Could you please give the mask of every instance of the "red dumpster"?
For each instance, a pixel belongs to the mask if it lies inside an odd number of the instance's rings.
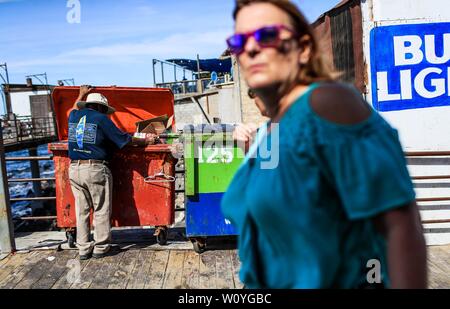
[[[112,226],[117,227],[151,226],[156,227],[155,235],[159,244],[167,243],[167,226],[174,224],[174,200],[175,160],[171,153],[170,145],[161,144],[145,147],[127,147],[115,153],[110,165],[113,176],[113,195]],[[59,138],[60,142],[49,145],[49,149],[53,154],[53,160],[55,165],[57,221],[58,227],[66,229],[70,247],[74,245],[76,221],[74,197],[72,193],[68,176],[70,161],[68,154],[68,119],[69,113],[78,95],[79,87],[56,87],[53,92],[53,99],[57,121]],[[172,116],[174,112],[174,100],[172,92],[166,89],[141,88],[103,87],[94,90],[106,96],[109,102],[117,111],[110,118],[119,128],[131,134],[136,130],[136,122],[162,115]]]

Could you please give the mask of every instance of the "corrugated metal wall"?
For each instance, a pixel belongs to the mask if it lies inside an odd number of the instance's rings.
[[[355,66],[353,48],[352,16],[350,10],[344,9],[337,12],[331,12],[330,17],[331,35],[332,49],[335,69],[342,73],[341,80],[354,83],[355,79]]]
[[[364,63],[362,29],[362,17],[360,0],[348,0],[340,3],[337,7],[321,16],[312,26],[315,30],[316,36],[322,51],[334,66],[335,69],[342,74],[340,78],[343,81],[353,83],[362,93],[366,93],[366,82]]]

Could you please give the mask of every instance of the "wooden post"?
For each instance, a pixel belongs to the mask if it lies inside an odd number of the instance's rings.
[[[6,105],[6,114],[8,115],[12,114],[11,96],[9,89],[9,84],[4,86],[5,103]]]
[[[0,122],[0,253],[4,254],[8,254],[15,251],[14,229],[13,228],[11,209],[9,199],[10,201],[9,190],[7,180],[7,176],[5,159],[5,155],[3,141],[3,129]]]

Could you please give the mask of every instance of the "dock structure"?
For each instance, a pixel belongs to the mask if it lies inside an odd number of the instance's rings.
[[[113,242],[121,247],[117,254],[100,259],[91,259],[87,261],[79,261],[77,250],[70,250],[64,242],[65,238],[64,233],[56,232],[42,232],[30,234],[17,234],[17,253],[9,256],[0,261],[0,289],[22,288],[47,289],[96,289],[100,288],[119,289],[168,289],[187,288],[196,289],[200,288],[209,289],[243,289],[243,284],[239,281],[238,274],[240,264],[235,247],[235,241],[231,240],[211,245],[211,250],[199,255],[192,250],[192,245],[182,237],[178,228],[171,231],[169,244],[163,247],[156,244],[151,229],[139,229],[135,230],[113,230]]]
[[[55,141],[57,138],[55,114],[51,96],[54,86],[48,85],[46,75],[42,74],[46,77],[44,85],[34,85],[31,78],[27,78],[27,84],[12,84],[8,83],[1,85],[2,90],[4,94],[6,110],[0,121],[4,146],[6,152],[11,152],[26,149],[35,148],[40,145]]]
[[[31,235],[18,234],[18,253],[9,256],[0,261],[0,289],[20,289],[24,288],[41,289],[179,289],[242,289],[243,285],[238,276],[240,262],[233,242],[216,244],[209,250],[200,255],[194,252],[188,242],[173,236],[168,246],[162,247],[156,244],[149,235],[147,238],[142,234],[152,235],[147,231],[139,230],[125,231],[113,231],[113,239],[121,248],[117,254],[100,259],[91,259],[87,261],[79,261],[77,250],[59,250],[58,239],[62,241],[65,237],[63,233],[53,232],[35,233]],[[429,246],[428,254],[429,289],[450,289],[450,266],[447,262],[450,258],[450,246]]]
[[[54,121],[54,117],[41,117],[23,116],[19,117],[13,116],[9,118],[5,116],[3,119],[0,119],[0,124],[2,132],[3,143],[5,152],[12,152],[27,149],[31,149],[36,148],[40,145],[51,143],[57,140],[57,136]]]

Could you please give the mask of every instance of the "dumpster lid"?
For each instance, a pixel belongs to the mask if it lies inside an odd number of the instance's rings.
[[[136,124],[137,122],[162,115],[166,115],[170,117],[174,115],[174,96],[170,89],[137,87],[96,87],[92,92],[103,94],[108,100],[109,105],[115,108],[116,112],[110,116],[111,119],[117,127],[126,132],[132,134],[136,131]],[[79,87],[56,87],[53,91],[52,95],[58,128],[58,136],[60,140],[68,140],[68,120],[69,114],[79,94]],[[173,132],[176,132],[175,120],[172,127]]]
[[[235,130],[235,126],[231,124],[202,124],[198,125],[185,125],[183,129],[183,133],[190,134],[200,133],[205,134],[227,133],[233,132]]]

